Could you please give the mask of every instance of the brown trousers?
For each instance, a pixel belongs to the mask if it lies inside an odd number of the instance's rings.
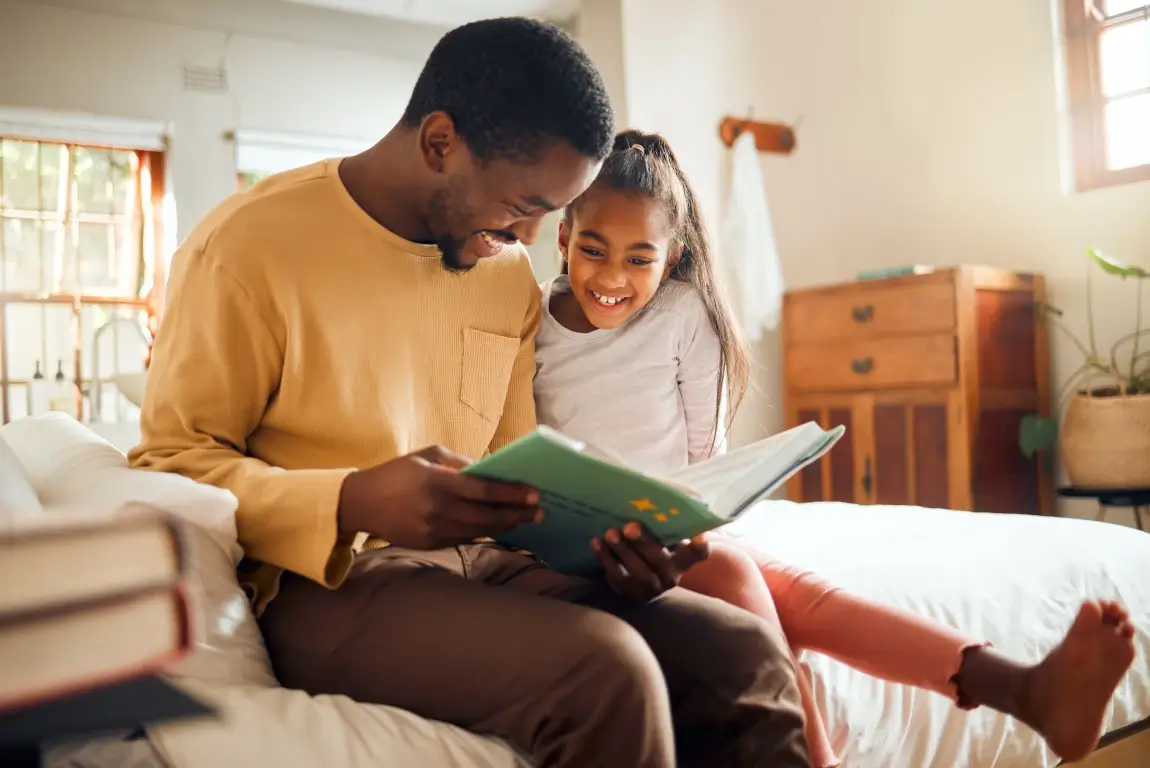
[[[277,676],[283,685],[317,694],[343,694],[360,701],[387,704],[511,741],[541,766],[635,768],[667,768],[676,764],[758,768],[809,767],[796,677],[783,636],[759,618],[714,599],[676,588],[647,604],[628,603],[600,582],[557,574],[535,560],[490,544],[425,552],[392,548],[360,554],[345,585],[334,592],[300,577],[285,573],[280,592],[260,619]]]

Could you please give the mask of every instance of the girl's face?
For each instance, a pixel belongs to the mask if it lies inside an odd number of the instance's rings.
[[[669,253],[672,243],[672,234],[664,207],[656,201],[608,190],[595,190],[581,202],[570,223],[560,222],[559,246],[566,260],[572,292],[587,321],[598,329],[615,329],[643,308],[655,295],[661,283],[674,268],[678,256]]]

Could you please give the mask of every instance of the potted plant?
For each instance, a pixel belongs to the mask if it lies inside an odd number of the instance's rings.
[[[1026,415],[1020,426],[1019,442],[1023,453],[1029,457],[1058,443],[1071,483],[1083,489],[1123,489],[1150,488],[1150,352],[1141,340],[1150,330],[1142,328],[1142,282],[1150,277],[1150,272],[1140,267],[1123,264],[1106,257],[1093,248],[1088,248],[1087,253],[1091,262],[1107,274],[1137,281],[1134,330],[1118,339],[1108,350],[1100,354],[1095,337],[1089,268],[1087,274],[1087,306],[1088,344],[1082,341],[1062,323],[1063,312],[1047,303],[1040,304],[1040,310],[1053,326],[1069,338],[1082,356],[1082,363],[1064,383],[1055,401],[1056,412],[1064,410],[1061,426],[1055,416]]]

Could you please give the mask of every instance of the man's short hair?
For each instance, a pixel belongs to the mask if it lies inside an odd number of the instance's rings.
[[[570,35],[552,24],[525,18],[513,17],[472,22],[449,31],[434,47],[418,79],[401,122],[415,128],[430,112],[442,111],[449,115],[469,148],[482,161],[504,157],[529,161],[548,141],[563,140],[585,156],[600,160],[609,153],[614,133],[614,115],[601,76],[582,47]]]

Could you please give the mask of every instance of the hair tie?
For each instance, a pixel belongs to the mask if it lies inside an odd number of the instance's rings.
[[[645,148],[640,144],[637,143],[630,146],[631,149],[638,150],[640,153],[645,155]]]

